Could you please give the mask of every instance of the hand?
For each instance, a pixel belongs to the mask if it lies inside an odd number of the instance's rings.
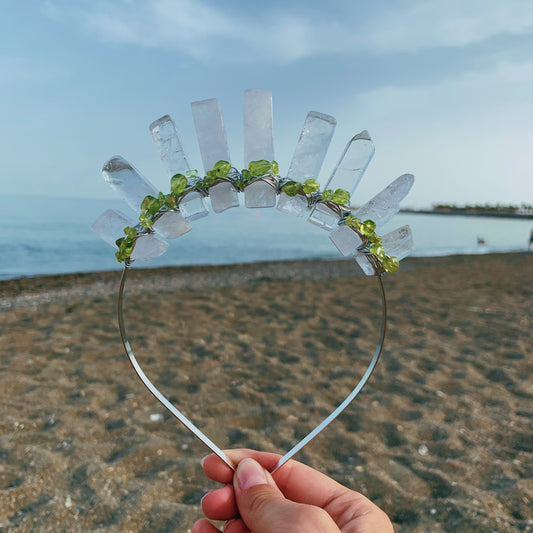
[[[386,514],[364,496],[341,485],[325,475],[296,461],[290,460],[271,476],[269,472],[278,464],[280,455],[243,449],[225,452],[232,462],[237,465],[235,473],[215,454],[208,455],[203,462],[204,473],[211,479],[226,485],[210,492],[202,500],[202,508],[207,519],[227,521],[223,533],[339,533],[393,533],[392,525]],[[218,533],[217,529],[207,520],[201,519],[193,525],[192,533]]]

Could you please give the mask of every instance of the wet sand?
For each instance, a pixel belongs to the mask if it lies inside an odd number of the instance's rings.
[[[389,514],[398,532],[490,532],[533,531],[533,352],[533,254],[503,254],[467,257],[405,259],[399,273],[384,278],[389,306],[387,339],[380,364],[364,391],[338,419],[296,457],[371,498]],[[199,462],[207,450],[163,409],[137,379],[123,351],[115,319],[118,272],[0,281],[0,399],[3,415],[0,424],[0,531],[105,531],[186,532],[201,514],[200,499],[213,485],[204,478]],[[381,313],[375,280],[360,276],[351,261],[307,262],[133,271],[126,288],[126,318],[132,345],[147,375],[219,445],[284,452],[328,414],[354,386],[375,348]]]

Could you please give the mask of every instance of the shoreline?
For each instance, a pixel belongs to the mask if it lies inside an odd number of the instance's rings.
[[[133,266],[128,273],[128,292],[136,293],[152,290],[190,289],[194,290],[218,287],[228,287],[251,283],[260,280],[320,280],[365,277],[359,268],[351,258],[337,259],[288,260],[212,265],[175,266],[146,268]],[[117,291],[122,270],[87,272],[22,277],[4,280],[0,280],[0,312],[18,308],[35,306],[45,303],[74,301],[89,296],[106,296]],[[511,257],[517,255],[530,255],[527,251],[512,252],[408,257],[401,261],[398,274],[422,268],[431,264],[450,264],[481,261],[485,259]],[[385,275],[383,279],[388,279],[391,275]]]

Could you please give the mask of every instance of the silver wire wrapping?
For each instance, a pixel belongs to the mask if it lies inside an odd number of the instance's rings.
[[[234,471],[235,466],[225,453],[168,400],[146,376],[136,359],[126,334],[123,312],[124,289],[127,273],[132,261],[127,261],[121,276],[117,304],[117,312],[119,328],[122,342],[126,353],[133,368],[143,383],[158,401],[193,434]],[[363,376],[348,396],[319,424],[284,455],[280,459],[271,473],[274,473],[339,416],[360,392],[371,376],[379,360],[383,347],[386,332],[387,316],[387,304],[384,286],[380,274],[376,274],[382,302],[382,320],[379,340],[372,358]]]

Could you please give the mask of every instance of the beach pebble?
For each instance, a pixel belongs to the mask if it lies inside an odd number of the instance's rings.
[[[418,448],[418,453],[423,456],[427,455],[429,450],[428,450],[427,446],[424,445],[420,445]]]

